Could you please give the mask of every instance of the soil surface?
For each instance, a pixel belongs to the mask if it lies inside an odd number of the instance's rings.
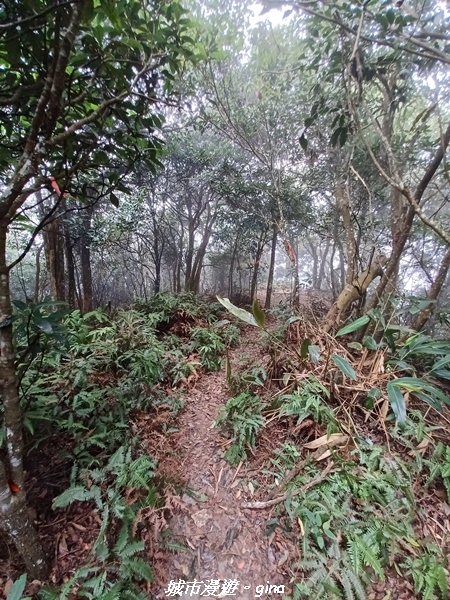
[[[292,542],[277,535],[265,535],[266,523],[270,515],[268,510],[241,509],[241,501],[252,500],[253,488],[247,477],[247,469],[243,465],[231,466],[223,458],[227,443],[219,428],[212,426],[222,407],[231,395],[225,384],[225,375],[222,371],[201,377],[197,385],[190,393],[180,421],[176,444],[180,462],[180,473],[184,478],[187,488],[181,499],[181,504],[170,523],[171,536],[187,550],[171,556],[168,562],[166,580],[158,582],[157,598],[167,598],[176,587],[169,588],[169,582],[185,581],[182,594],[193,599],[218,594],[229,595],[233,592],[242,600],[280,597],[290,591],[290,574],[286,568],[292,549]],[[249,328],[245,333],[240,345],[231,356],[232,369],[237,368],[247,361],[252,362],[260,354],[258,332]]]

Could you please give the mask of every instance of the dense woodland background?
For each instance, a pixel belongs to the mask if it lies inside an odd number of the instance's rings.
[[[250,306],[256,296],[264,308],[291,318],[310,317],[323,335],[318,342],[307,330],[299,359],[321,364],[314,348],[331,343],[329,335],[354,334],[354,352],[381,352],[383,359],[394,358],[405,389],[437,409],[448,401],[445,386],[450,317],[450,245],[448,145],[450,141],[450,9],[447,2],[371,0],[362,1],[244,0],[168,1],[112,0],[5,0],[0,3],[0,395],[3,407],[0,464],[0,524],[16,545],[32,578],[45,581],[49,567],[26,507],[23,455],[35,427],[30,423],[24,440],[22,421],[33,402],[43,402],[45,386],[58,396],[60,383],[37,380],[64,364],[63,338],[73,357],[85,357],[103,335],[118,334],[114,369],[127,369],[118,357],[153,341],[158,356],[139,355],[156,369],[140,373],[147,383],[187,380],[195,369],[189,360],[176,370],[172,361],[197,352],[206,371],[221,368],[221,354],[237,332],[214,338],[198,331],[181,346],[158,346],[158,334],[188,335],[171,329],[176,315],[194,313],[192,324],[206,328],[221,315],[218,307],[206,318],[188,293],[230,298],[230,310],[253,326],[266,327],[256,302],[251,317],[234,306]],[[422,373],[395,353],[417,333],[438,365],[425,363],[434,382],[410,383]],[[386,382],[395,418],[403,426],[406,418],[405,397]],[[337,367],[352,380],[357,376],[348,355]],[[445,571],[436,574],[436,590],[444,595]],[[131,305],[148,319],[131,312],[128,318],[120,310]],[[43,407],[36,421],[50,420]],[[72,436],[73,418],[63,426]],[[202,349],[214,345],[212,359]]]
[[[445,274],[447,269],[446,206],[448,175],[445,160],[433,170],[431,181],[424,180],[437,152],[447,144],[448,78],[444,4],[369,5],[362,13],[358,5],[326,6],[304,12],[300,3],[268,4],[262,17],[258,5],[194,3],[195,65],[183,64],[181,77],[174,81],[171,101],[157,106],[163,115],[152,116],[131,99],[119,115],[113,110],[108,123],[113,139],[97,138],[88,176],[67,179],[68,157],[64,156],[54,168],[46,165],[46,177],[55,176],[64,198],[50,185],[26,200],[9,232],[8,262],[16,261],[31,242],[26,256],[11,272],[14,297],[35,302],[49,296],[85,310],[110,303],[116,307],[164,290],[188,290],[250,297],[267,286],[265,305],[270,308],[272,286],[295,296],[298,287],[329,291],[336,298],[347,282],[384,257],[389,260],[377,293],[439,298],[439,315],[445,315]],[[114,142],[124,137],[143,118],[132,149],[119,152]],[[155,98],[167,85],[163,74],[154,67],[148,85],[155,85]],[[410,202],[416,193],[420,211]],[[30,243],[30,232],[39,229]]]

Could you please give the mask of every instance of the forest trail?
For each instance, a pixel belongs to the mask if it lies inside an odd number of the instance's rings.
[[[187,551],[168,556],[167,581],[159,582],[157,597],[164,598],[168,596],[198,598],[213,595],[223,597],[229,595],[244,600],[282,597],[282,587],[278,587],[279,593],[266,594],[266,585],[284,586],[284,593],[288,591],[289,577],[282,566],[289,555],[273,534],[269,538],[263,534],[270,511],[243,509],[240,502],[251,499],[251,490],[245,482],[249,467],[243,464],[238,467],[229,464],[223,457],[227,444],[219,429],[212,426],[222,407],[231,395],[226,386],[225,368],[218,372],[201,376],[196,385],[189,393],[183,413],[180,417],[175,450],[179,455],[180,469],[188,489],[196,499],[186,493],[182,496],[181,503],[169,525],[173,540],[186,547]],[[258,334],[256,330],[249,328],[244,331],[239,346],[229,354],[233,370],[247,361],[253,361],[260,353]],[[169,592],[169,581],[185,580],[186,584],[179,594]],[[207,585],[212,584],[211,580],[220,580],[219,588],[211,588],[211,594],[207,590]],[[195,581],[204,583],[192,585]]]

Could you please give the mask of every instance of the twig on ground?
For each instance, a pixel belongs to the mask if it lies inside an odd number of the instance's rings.
[[[342,439],[334,439],[321,446],[314,452],[298,463],[286,476],[280,486],[279,486],[270,492],[268,498],[271,499],[285,490],[287,486],[306,466],[310,460],[316,461],[329,449],[337,445],[342,443]]]
[[[280,496],[266,501],[245,502],[241,504],[241,508],[254,509],[264,509],[273,506],[282,502],[289,496],[293,497],[304,492],[325,480],[329,473],[333,473],[339,471],[339,469],[332,469],[333,463],[330,462],[321,474],[300,488],[297,489],[292,492],[286,492]]]

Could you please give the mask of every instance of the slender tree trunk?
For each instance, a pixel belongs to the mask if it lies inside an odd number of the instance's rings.
[[[199,290],[201,273],[203,266],[204,259],[209,241],[211,236],[215,220],[215,216],[214,216],[205,229],[202,241],[195,257],[191,271],[191,275],[186,284],[186,289],[198,293]]]
[[[9,537],[24,560],[27,571],[32,578],[43,580],[48,576],[48,564],[37,534],[30,520],[27,510],[24,482],[22,418],[15,365],[15,358],[11,320],[12,312],[10,292],[9,271],[6,261],[6,240],[8,223],[4,222],[0,224],[0,382],[0,394],[4,409],[3,417],[6,430],[6,464],[0,459],[0,527]],[[8,484],[8,477],[20,490],[13,493]]]
[[[195,241],[194,232],[190,224],[189,228],[188,239],[188,246],[186,256],[186,262],[185,283],[185,287],[188,291],[190,283],[192,274],[192,266],[194,254],[194,245]]]
[[[234,273],[234,266],[235,264],[238,245],[238,235],[236,235],[231,256],[229,273],[228,282],[228,292],[229,298],[233,298],[234,290],[234,283],[233,279]]]
[[[315,240],[312,240],[308,235],[308,238],[307,238],[311,253],[313,260],[312,286],[315,289],[317,286],[318,270],[318,255],[317,248],[315,242]]]
[[[177,263],[176,274],[176,293],[180,293],[182,289],[181,278],[181,267],[182,267],[181,263],[181,259],[179,258]]]
[[[239,290],[241,294],[242,292],[243,287],[242,276],[242,270],[240,262],[239,255],[237,257],[237,266],[239,277]]]
[[[172,291],[175,293],[177,290],[177,261],[174,265],[173,269],[172,278]]]
[[[266,295],[264,309],[271,309],[271,300],[273,288],[273,284],[275,263],[276,250],[277,246],[278,230],[277,222],[273,222],[273,230],[271,248],[270,263],[268,277]]]
[[[333,297],[334,298],[336,298],[337,294],[336,290],[337,288],[335,279],[334,260],[335,253],[336,249],[336,242],[337,241],[333,240],[332,250],[330,258],[330,286],[332,291]]]
[[[256,251],[254,264],[252,270],[251,282],[250,287],[250,298],[253,300],[257,292],[257,286],[260,263],[264,247],[264,240],[266,233],[262,232],[259,237]]]
[[[50,282],[51,296],[53,300],[65,301],[65,281],[64,258],[64,238],[61,226],[61,221],[58,217],[53,220],[44,227],[43,232],[44,246]]]
[[[443,258],[437,275],[427,294],[427,299],[433,301],[437,300],[444,284],[450,267],[450,248],[448,248]],[[437,302],[433,302],[418,314],[413,324],[413,328],[418,331],[422,330],[425,325],[433,313]]]
[[[317,289],[320,290],[324,277],[327,258],[330,245],[330,241],[331,240],[327,239],[325,249],[321,259],[320,267],[318,272],[316,286]]]
[[[80,241],[81,279],[83,296],[82,305],[83,313],[87,313],[93,310],[93,287],[91,263],[91,254],[90,247],[91,243],[90,236],[92,212],[92,206],[83,210],[83,230]]]
[[[350,208],[350,198],[348,189],[346,183],[342,180],[340,175],[338,175],[336,180],[335,191],[337,203],[342,216],[344,229],[347,260],[347,270],[345,280],[346,284],[351,284],[354,278],[356,269],[356,255],[357,251]]]
[[[393,286],[393,281],[396,279],[402,254],[409,236],[415,214],[413,208],[409,207],[406,212],[403,221],[403,229],[398,231],[398,235],[393,241],[392,251],[388,261],[383,271],[382,277],[371,302],[367,309],[375,308],[379,302],[386,289],[388,289]]]
[[[65,252],[67,271],[67,303],[71,308],[75,308],[76,302],[75,298],[76,290],[75,267],[75,263],[73,251],[73,247],[71,238],[67,229],[66,228],[65,237]]]
[[[41,264],[40,259],[43,248],[42,243],[38,248],[36,254],[36,268],[35,283],[34,290],[33,301],[36,305],[39,301],[40,278],[41,270]]]
[[[161,286],[161,257],[159,257],[155,262],[155,268],[154,289],[154,293],[157,294],[160,292]]]

